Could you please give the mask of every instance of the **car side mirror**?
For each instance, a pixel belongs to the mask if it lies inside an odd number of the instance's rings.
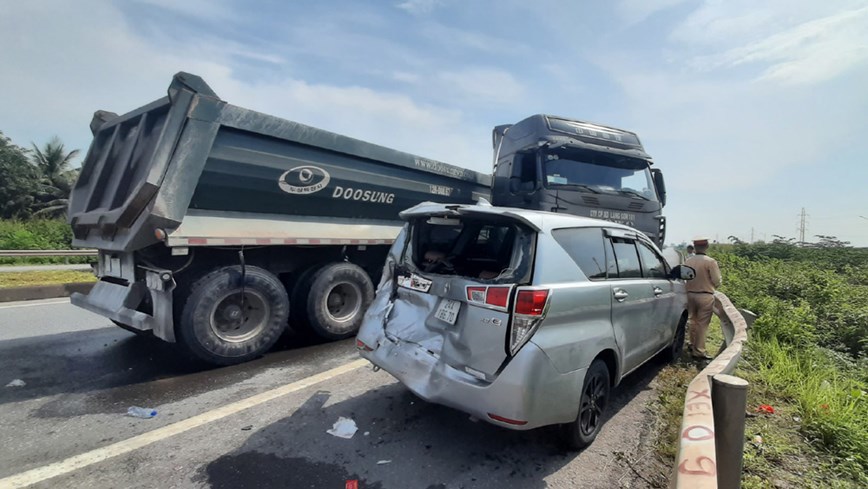
[[[696,277],[696,273],[695,269],[689,266],[683,265],[679,265],[672,268],[670,272],[670,279],[692,280]]]

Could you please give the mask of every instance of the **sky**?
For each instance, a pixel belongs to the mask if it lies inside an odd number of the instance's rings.
[[[0,130],[18,145],[42,144],[56,134],[71,148],[87,149],[91,140],[89,121],[97,108],[123,113],[163,96],[175,72],[185,71],[202,76],[223,101],[481,172],[491,171],[491,128],[541,112],[595,122],[635,131],[667,179],[668,242],[678,243],[702,234],[725,242],[730,235],[746,241],[797,236],[802,208],[807,212],[806,239],[829,234],[862,247],[868,243],[868,0],[769,0],[762,2],[739,0],[488,1],[484,0],[268,1],[199,0],[57,1],[0,2]]]

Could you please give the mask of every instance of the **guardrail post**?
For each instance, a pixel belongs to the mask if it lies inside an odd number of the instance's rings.
[[[731,375],[717,374],[712,377],[712,383],[711,395],[715,432],[715,447],[717,463],[717,473],[718,487],[722,489],[736,489],[740,487],[743,459],[745,421],[748,381]]]

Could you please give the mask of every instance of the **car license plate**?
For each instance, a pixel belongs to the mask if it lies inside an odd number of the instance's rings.
[[[443,300],[440,304],[436,312],[435,317],[452,325],[454,325],[457,319],[461,304],[461,301],[451,300]]]

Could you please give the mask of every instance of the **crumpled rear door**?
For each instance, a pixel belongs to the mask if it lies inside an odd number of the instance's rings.
[[[452,367],[485,380],[492,380],[507,357],[506,347],[509,312],[504,308],[494,308],[471,303],[468,299],[467,286],[486,288],[484,284],[461,277],[432,276],[430,280],[419,274],[406,274],[398,277],[397,298],[386,321],[385,330],[388,335],[403,341],[417,344]]]

